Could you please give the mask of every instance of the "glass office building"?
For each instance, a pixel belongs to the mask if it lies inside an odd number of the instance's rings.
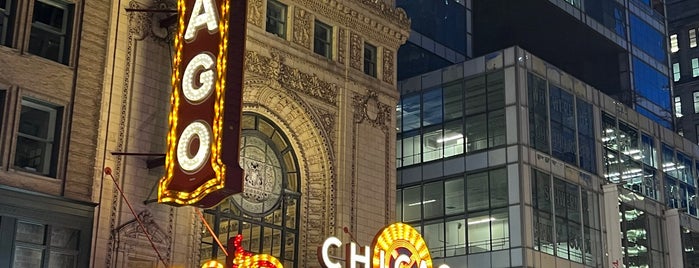
[[[672,129],[674,125],[667,38],[665,5],[663,1],[637,0],[622,1],[618,0],[547,0],[525,1],[493,0],[485,1],[473,0],[473,51],[476,56],[484,55],[492,51],[512,46],[519,46],[532,52],[561,69],[582,80],[627,106],[667,128]]]
[[[699,229],[697,214],[697,177],[699,169],[699,146],[683,138],[661,124],[626,106],[575,76],[518,46],[505,49],[401,81],[399,85],[401,99],[396,109],[398,185],[396,207],[398,220],[408,223],[422,232],[436,264],[446,263],[453,267],[615,267],[691,267]]]
[[[442,1],[424,0],[396,0],[396,6],[404,9],[411,20],[411,33],[407,42],[401,46],[398,52],[398,66],[411,66],[407,68],[398,68],[397,80],[400,80],[448,66],[454,63],[461,62],[471,57],[472,37],[470,25],[470,20],[472,15],[471,6],[471,0],[446,0]]]

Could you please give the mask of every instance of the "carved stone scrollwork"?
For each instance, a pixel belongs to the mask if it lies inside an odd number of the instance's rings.
[[[263,10],[263,1],[261,0],[248,0],[247,22],[251,24],[261,28],[263,27],[263,18],[262,14]]]
[[[361,3],[365,5],[365,6],[369,6],[369,10],[373,11],[379,14],[391,19],[391,20],[399,22],[400,25],[410,25],[410,21],[406,13],[403,9],[399,8],[395,9],[387,5],[384,1],[370,0],[361,0]]]
[[[376,92],[370,90],[365,96],[361,95],[355,95],[353,98],[353,106],[355,113],[355,123],[366,122],[370,123],[374,127],[380,128],[385,131],[390,122],[391,107],[378,101],[378,97]]]
[[[315,74],[311,74],[305,73],[284,63],[281,55],[277,53],[272,53],[271,57],[264,56],[254,51],[246,51],[246,65],[247,71],[253,72],[277,82],[284,88],[303,93],[325,102],[336,107],[337,101],[337,95],[338,87],[336,84],[323,81]]]
[[[169,45],[176,32],[176,24],[174,23],[167,25],[166,21],[172,16],[177,16],[177,13],[163,12],[132,11],[128,13],[130,26],[129,31],[134,34],[134,38],[137,40],[143,40],[150,39],[164,45]],[[156,0],[152,2],[152,4],[147,6],[139,2],[133,0],[129,2],[129,8],[137,10],[142,9],[169,10],[177,10],[176,2],[173,0]]]
[[[392,85],[394,80],[394,62],[393,58],[394,52],[384,47],[383,52],[383,81],[387,83]]]
[[[346,53],[347,39],[346,34],[347,36],[347,31],[343,28],[339,28],[338,33],[338,59],[337,57],[338,62],[344,65],[346,61]]]
[[[301,8],[297,7],[296,6],[294,14],[294,27],[293,38],[294,42],[310,50],[311,42],[310,36],[311,28],[312,14]]]
[[[362,62],[362,52],[361,54],[362,46],[362,41],[359,35],[353,32],[350,32],[350,66],[358,70],[361,70]]]

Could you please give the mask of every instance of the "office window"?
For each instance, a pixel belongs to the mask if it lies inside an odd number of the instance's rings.
[[[697,42],[696,29],[690,29],[689,32],[689,44],[690,48],[693,48],[697,46]]]
[[[677,82],[678,81],[679,81],[681,77],[680,70],[680,64],[678,63],[673,63],[672,68],[673,66],[673,81]]]
[[[314,29],[314,52],[327,58],[332,58],[332,27],[317,20],[316,19]]]
[[[369,75],[373,77],[376,77],[377,73],[377,48],[374,46],[370,44],[366,43],[364,43],[364,73]]]
[[[36,55],[65,64],[69,64],[70,44],[72,31],[74,4],[58,0],[36,0],[34,4],[30,37],[29,44],[29,53]]]
[[[694,111],[695,113],[699,113],[699,91],[695,91],[694,93],[693,91],[693,99]]]
[[[49,176],[55,176],[58,147],[58,139],[60,135],[61,115],[61,109],[57,107],[40,103],[32,100],[24,99],[21,102],[21,110],[14,161],[15,167],[31,172]]]
[[[677,97],[674,97],[675,109],[675,113],[677,118],[679,118],[683,116],[682,113],[681,99],[679,96],[675,96]]]
[[[579,167],[592,173],[596,173],[596,159],[597,161],[594,137],[593,114],[592,105],[580,99],[576,99],[578,139],[579,144],[578,148],[579,152]]]
[[[671,52],[674,52],[672,53],[679,51],[678,43],[677,34],[672,34],[671,36],[670,34],[670,38]]]
[[[0,0],[0,45],[9,46],[11,45],[11,39],[13,28],[13,24],[12,24],[14,17],[13,10],[17,9],[15,8],[16,4],[15,0]]]
[[[695,77],[699,76],[699,58],[693,58],[691,59],[692,69],[692,76]]]
[[[547,81],[531,73],[528,74],[529,106],[530,140],[530,146],[542,152],[549,153],[549,135],[547,103]]]
[[[576,123],[574,113],[574,99],[573,95],[562,89],[553,85],[549,87],[550,110],[551,144],[552,157],[553,156],[573,165],[577,164],[575,125]]]
[[[266,26],[266,31],[270,33],[274,34],[282,38],[286,38],[287,10],[287,6],[279,2],[272,0],[267,0]]]

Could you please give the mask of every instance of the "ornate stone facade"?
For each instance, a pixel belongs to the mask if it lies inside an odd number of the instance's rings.
[[[297,154],[300,178],[300,212],[297,260],[297,267],[316,267],[316,248],[328,235],[342,236],[342,227],[349,227],[360,243],[367,244],[379,228],[393,220],[395,174],[394,145],[393,112],[398,96],[395,86],[394,53],[407,37],[409,27],[405,13],[377,2],[360,0],[337,1],[329,0],[280,0],[288,9],[288,41],[266,32],[264,28],[266,0],[248,0],[248,33],[243,100],[244,111],[260,115],[275,123],[284,133]],[[162,248],[169,264],[195,268],[203,258],[199,249],[202,227],[191,207],[173,208],[151,202],[156,196],[155,185],[162,174],[161,168],[148,169],[148,164],[158,156],[112,156],[111,151],[164,153],[171,65],[169,40],[174,28],[162,28],[160,15],[133,12],[126,19],[113,20],[113,24],[129,31],[112,29],[113,41],[109,46],[116,56],[107,68],[115,70],[107,80],[110,89],[105,92],[103,104],[110,112],[102,115],[101,134],[106,139],[97,155],[105,155],[99,165],[113,167],[115,176],[138,211],[149,211],[160,228],[158,232],[168,244]],[[98,198],[101,202],[97,246],[94,253],[94,263],[108,267],[125,267],[129,260],[122,258],[123,241],[119,239],[120,227],[134,219],[113,186],[106,182]],[[337,29],[332,45],[338,49],[336,57],[332,62],[312,52],[313,29],[316,18]],[[362,73],[362,49],[364,40],[380,48],[377,63],[383,68],[376,78]],[[137,9],[173,9],[174,0],[134,1],[124,6]],[[152,251],[141,237],[132,237],[140,251]],[[145,263],[157,263],[153,254],[133,259]],[[373,205],[376,215],[368,215],[363,211]],[[371,195],[363,189],[373,189]]]

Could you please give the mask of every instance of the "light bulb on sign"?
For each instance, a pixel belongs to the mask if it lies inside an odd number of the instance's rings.
[[[209,156],[211,143],[211,131],[209,125],[201,121],[196,121],[187,126],[184,130],[177,144],[177,160],[183,170],[190,172],[196,171],[203,166]],[[199,140],[199,147],[195,155],[191,156],[189,152],[189,147],[196,135]]]

